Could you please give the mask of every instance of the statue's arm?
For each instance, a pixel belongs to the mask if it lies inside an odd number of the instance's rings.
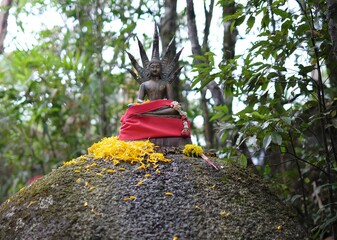
[[[174,100],[173,89],[171,84],[167,83],[166,86],[166,93],[167,99],[172,100]]]
[[[146,84],[142,83],[139,88],[138,96],[137,101],[137,102],[141,103],[144,102],[145,94],[145,85]]]

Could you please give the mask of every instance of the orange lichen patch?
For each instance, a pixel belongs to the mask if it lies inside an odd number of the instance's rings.
[[[120,167],[122,168],[117,169],[120,171],[125,171],[127,169]]]
[[[203,150],[200,146],[193,144],[186,144],[183,150],[183,154],[187,155],[185,156],[194,157],[200,157],[202,155],[203,151]]]

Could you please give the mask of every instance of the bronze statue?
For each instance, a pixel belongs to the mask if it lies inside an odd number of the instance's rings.
[[[151,61],[149,61],[142,44],[137,37],[143,68],[138,64],[133,55],[128,52],[127,53],[135,70],[128,69],[128,70],[140,85],[138,97],[137,102],[142,103],[146,97],[151,101],[159,99],[164,99],[175,100],[171,98],[173,97],[171,83],[176,80],[182,68],[179,65],[178,61],[182,50],[180,50],[176,55],[173,48],[174,37],[171,41],[168,46],[161,61],[159,55],[159,38],[157,28],[155,24],[154,38],[152,54]]]
[[[177,79],[182,67],[180,67],[178,62],[182,49],[177,54],[174,52],[173,45],[174,37],[170,42],[162,58],[159,57],[159,37],[157,27],[155,26],[153,45],[151,60],[148,59],[143,46],[139,39],[137,38],[141,58],[143,67],[138,64],[133,55],[127,52],[134,69],[127,69],[140,85],[137,102],[139,104],[131,104],[121,119],[121,124],[119,140],[141,140],[148,139],[157,145],[162,146],[182,146],[191,142],[190,135],[190,122],[188,121],[186,112],[182,111],[180,104],[172,99],[172,90],[171,83]]]
[[[168,99],[173,100],[172,95],[172,91],[170,83],[167,82],[162,80],[160,74],[161,76],[161,62],[157,60],[149,62],[150,77],[151,76],[149,80],[144,82],[140,85],[139,90],[137,102],[143,102],[146,96],[147,96],[149,100],[166,99]]]

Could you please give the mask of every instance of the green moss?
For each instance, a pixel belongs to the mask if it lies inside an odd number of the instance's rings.
[[[47,236],[56,239],[83,239],[92,238],[102,239],[106,236],[117,239],[138,239],[140,235],[145,239],[171,239],[175,236],[179,236],[183,239],[245,239],[244,236],[249,236],[253,239],[305,239],[305,232],[286,206],[272,193],[262,181],[248,171],[220,161],[216,159],[211,159],[222,169],[218,172],[200,158],[186,158],[179,154],[168,154],[167,158],[174,160],[170,163],[161,163],[156,169],[152,166],[146,170],[137,170],[139,165],[123,164],[114,167],[111,162],[87,158],[84,163],[60,167],[15,195],[0,206],[0,240],[6,236],[13,236],[13,238],[37,238],[42,239]],[[96,163],[97,167],[86,170],[85,165]],[[104,169],[115,168],[117,172],[109,174]],[[135,196],[136,200],[124,201],[123,199],[130,196]],[[166,196],[164,192],[172,192],[172,196]],[[118,171],[118,167],[123,167],[126,171]],[[136,185],[140,180],[144,180],[141,185]],[[78,167],[82,167],[81,171],[75,172]],[[282,227],[282,231],[277,230],[278,225]],[[143,175],[147,173],[151,175],[147,178]]]

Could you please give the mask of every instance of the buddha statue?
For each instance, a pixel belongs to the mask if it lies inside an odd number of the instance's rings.
[[[129,107],[121,119],[122,125],[120,131],[119,139],[124,140],[132,140],[149,139],[159,146],[177,146],[184,145],[191,142],[190,137],[190,125],[185,112],[181,110],[181,105],[173,99],[171,83],[177,79],[182,67],[180,67],[178,62],[181,52],[181,50],[176,54],[173,50],[172,44],[174,39],[169,44],[161,60],[159,56],[159,38],[156,24],[155,27],[152,54],[151,60],[148,59],[142,44],[137,37],[139,49],[143,67],[138,64],[133,55],[127,52],[134,69],[127,69],[140,85],[136,104],[129,104]]]

